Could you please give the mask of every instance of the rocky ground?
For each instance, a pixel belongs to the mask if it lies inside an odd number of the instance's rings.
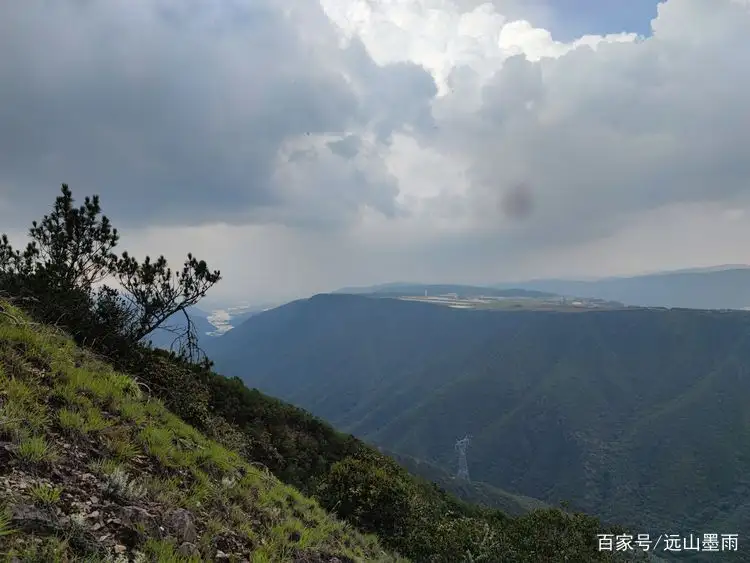
[[[203,561],[198,544],[199,532],[203,532],[203,514],[195,514],[183,508],[175,508],[150,499],[146,491],[128,491],[127,476],[120,473],[98,474],[88,469],[87,462],[93,454],[85,448],[60,439],[59,444],[62,453],[54,463],[47,466],[27,467],[15,462],[17,446],[10,442],[0,443],[0,497],[4,503],[13,533],[8,535],[16,552],[26,554],[26,559],[12,556],[10,561],[41,560],[46,557],[55,557],[62,546],[49,538],[63,538],[70,548],[82,558],[116,562],[147,561],[151,558],[140,547],[150,542],[155,549],[158,541],[176,547],[175,553],[186,560]],[[210,548],[216,561],[250,562],[246,555],[254,546],[242,534],[225,531],[212,537]],[[298,563],[350,563],[351,558],[297,553],[292,560]]]

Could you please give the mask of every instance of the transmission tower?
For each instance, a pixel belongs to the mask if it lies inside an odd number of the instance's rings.
[[[458,469],[457,478],[467,481],[471,481],[470,480],[466,455],[466,451],[468,447],[470,439],[470,436],[466,436],[462,439],[458,440],[455,444],[455,448],[458,453]]]

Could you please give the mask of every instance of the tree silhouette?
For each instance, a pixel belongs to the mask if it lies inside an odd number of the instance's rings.
[[[199,351],[196,334],[186,309],[197,303],[221,277],[219,271],[211,271],[206,263],[188,254],[182,269],[174,274],[163,255],[153,262],[148,255],[141,263],[124,251],[119,257],[114,251],[119,241],[119,234],[102,211],[98,196],[86,197],[81,207],[75,207],[72,192],[64,183],[52,211],[39,222],[34,221],[29,231],[30,241],[23,252],[13,249],[6,234],[0,238],[0,287],[11,293],[35,300],[46,313],[45,320],[54,320],[69,325],[79,324],[90,318],[133,341],[140,341],[157,329],[169,318],[178,313],[184,314],[187,320],[186,328],[176,337],[181,341],[180,354],[193,359]],[[51,311],[62,312],[57,319],[49,319]],[[107,285],[106,281],[118,283],[117,289]],[[77,308],[77,314],[71,314],[71,307]],[[74,296],[77,300],[74,307],[72,301]]]

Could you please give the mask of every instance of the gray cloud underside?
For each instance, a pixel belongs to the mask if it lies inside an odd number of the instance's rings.
[[[235,224],[286,226],[300,234],[325,232],[349,241],[339,251],[388,257],[393,277],[422,260],[415,273],[467,271],[480,278],[486,263],[507,262],[605,238],[642,222],[656,210],[703,204],[739,210],[750,209],[750,110],[750,4],[745,0],[671,0],[661,5],[649,38],[599,41],[596,47],[557,45],[540,30],[510,22],[523,13],[522,3],[432,0],[441,17],[425,24],[427,0],[400,3],[402,29],[366,13],[348,43],[316,0],[299,0],[292,9],[271,0],[126,2],[30,1],[1,3],[0,19],[0,223],[21,228],[47,208],[62,181],[69,182],[77,195],[97,193],[119,226]],[[328,10],[366,5],[359,0],[322,0]],[[289,244],[300,256],[313,254],[302,245]],[[373,3],[389,17],[390,5]],[[384,271],[373,257],[371,271]],[[438,92],[445,76],[448,90]]]
[[[435,89],[427,72],[410,64],[379,69],[357,41],[341,52],[333,29],[319,10],[308,8],[287,18],[272,2],[217,3],[164,1],[144,4],[121,2],[97,3],[64,1],[4,3],[0,10],[0,184],[2,191],[24,215],[30,207],[38,211],[48,204],[62,181],[69,182],[76,192],[101,194],[106,206],[127,222],[254,222],[295,217],[282,208],[294,206],[272,182],[277,152],[286,139],[306,133],[342,133],[374,125],[385,140],[395,126],[429,119],[427,104]],[[367,178],[358,178],[346,188],[355,200],[374,201]],[[394,111],[389,108],[400,98],[411,100]],[[314,25],[314,38],[306,38],[303,27]],[[385,201],[385,212],[393,205]]]

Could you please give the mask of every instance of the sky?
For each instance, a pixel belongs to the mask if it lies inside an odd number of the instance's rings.
[[[526,13],[518,13],[520,17],[531,17],[535,25],[546,28],[559,41],[571,41],[588,34],[636,33],[642,36],[648,36],[651,32],[651,20],[657,16],[658,0],[621,0],[617,1],[587,0],[529,0],[523,3],[523,9]]]
[[[593,0],[225,0],[109,0],[27,0],[0,3],[0,230],[21,246],[30,223],[48,211],[64,181],[78,198],[99,193],[104,211],[121,233],[121,249],[139,257],[162,254],[177,266],[188,251],[222,271],[223,279],[212,291],[208,303],[261,302],[290,299],[347,286],[399,281],[489,283],[530,278],[607,276],[729,263],[750,263],[750,105],[750,0],[687,0],[608,2]]]

